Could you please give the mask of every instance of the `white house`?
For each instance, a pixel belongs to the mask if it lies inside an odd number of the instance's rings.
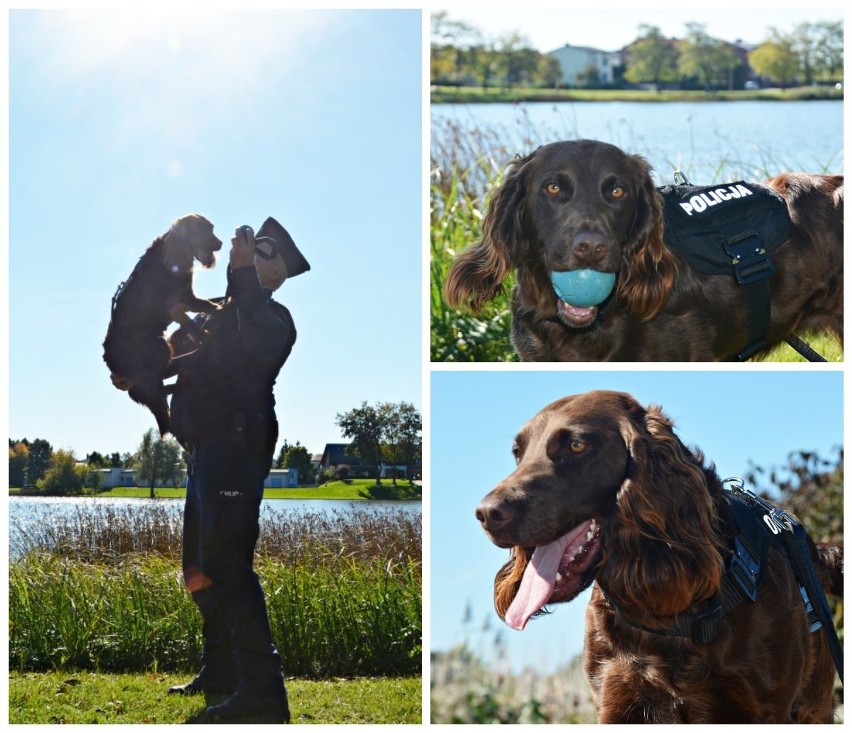
[[[563,75],[562,83],[568,87],[577,86],[577,75],[585,71],[593,65],[598,71],[598,77],[601,84],[610,84],[614,82],[614,69],[621,64],[621,52],[609,52],[587,47],[572,46],[567,44],[563,47],[555,50],[545,55],[554,57],[559,61]]]

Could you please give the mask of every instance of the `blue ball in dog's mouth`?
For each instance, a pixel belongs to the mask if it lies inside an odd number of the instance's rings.
[[[581,269],[568,271],[551,271],[551,279],[555,292],[560,299],[571,305],[585,308],[595,306],[603,302],[613,290],[616,277],[615,273],[605,272],[589,269]]]

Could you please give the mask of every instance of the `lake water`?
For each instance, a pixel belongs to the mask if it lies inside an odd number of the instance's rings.
[[[431,122],[433,141],[445,134],[449,126],[465,131],[485,130],[497,134],[506,163],[517,154],[527,154],[540,145],[558,140],[585,138],[601,140],[647,158],[653,167],[658,185],[670,183],[674,169],[683,170],[694,184],[704,184],[740,179],[760,179],[786,170],[843,173],[843,101],[775,102],[744,101],[740,102],[692,102],[646,103],[631,102],[487,104],[470,105],[440,104],[431,106]]]

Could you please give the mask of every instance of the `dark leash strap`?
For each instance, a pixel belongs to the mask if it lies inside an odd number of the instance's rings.
[[[789,345],[802,356],[810,362],[825,362],[828,361],[824,358],[805,342],[794,335],[790,335],[786,340]]]

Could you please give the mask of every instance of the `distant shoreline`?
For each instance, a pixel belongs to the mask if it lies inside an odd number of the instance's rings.
[[[493,88],[432,86],[430,94],[431,104],[533,103],[586,102],[644,102],[653,103],[676,102],[762,101],[843,101],[844,93],[842,88],[816,86],[798,87],[784,90],[777,88],[709,92],[690,90],[664,90],[657,92],[649,90],[606,89],[598,90],[581,89]]]
[[[388,501],[421,501],[420,488],[415,489],[409,485],[407,479],[399,480],[395,488],[390,479],[383,479],[382,490],[371,495],[371,489],[375,490],[376,485],[374,480],[354,479],[345,481],[334,481],[318,487],[276,488],[265,488],[263,499],[299,499],[365,501],[383,500]],[[150,497],[150,487],[118,487],[95,494],[84,494],[72,496],[67,498],[92,498],[96,499],[125,498],[135,498],[146,499]],[[159,487],[155,489],[157,499],[185,499],[185,487]],[[16,489],[10,489],[9,497],[56,499],[60,497],[23,493]]]

